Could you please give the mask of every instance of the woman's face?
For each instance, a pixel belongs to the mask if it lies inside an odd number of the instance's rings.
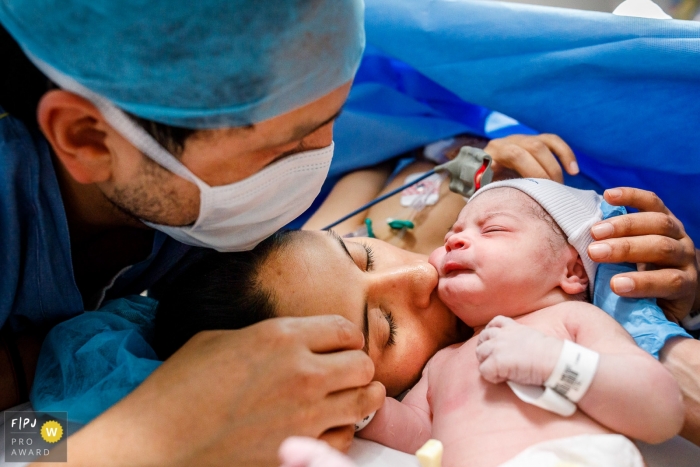
[[[288,244],[268,259],[260,273],[260,280],[275,297],[279,316],[310,316],[326,314],[338,314],[358,325],[365,335],[365,350],[375,363],[375,379],[385,385],[389,396],[397,395],[417,382],[425,363],[440,349],[466,338],[467,328],[437,297],[438,274],[424,256],[408,252],[375,239],[342,239],[331,232],[302,231],[293,234]]]

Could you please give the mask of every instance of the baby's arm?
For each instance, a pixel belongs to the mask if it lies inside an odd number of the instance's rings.
[[[428,386],[428,368],[426,367],[420,380],[401,402],[391,398],[386,398],[384,405],[379,409],[371,422],[356,435],[362,438],[374,441],[397,450],[413,454],[430,439],[432,422],[431,412],[427,398]]]
[[[596,372],[589,389],[578,403],[579,408],[592,418],[616,432],[651,443],[660,442],[678,433],[682,424],[684,409],[677,383],[662,365],[638,347],[624,329],[605,313],[593,306],[582,302],[568,302],[538,312],[538,320],[561,321],[574,342],[600,354]],[[507,318],[497,317],[479,336],[480,343],[477,347],[477,357],[481,363],[480,371],[486,380],[496,383],[508,380],[522,384],[543,385],[554,369],[563,345],[563,340],[545,335],[533,328],[519,324]]]
[[[637,346],[629,334],[611,317],[592,305],[578,303],[581,309],[567,314],[566,326],[576,343],[600,353],[600,358],[595,376],[587,392],[578,404],[579,408],[600,423],[622,434],[651,443],[661,442],[677,434],[683,425],[684,408],[679,387],[672,375],[656,360]]]

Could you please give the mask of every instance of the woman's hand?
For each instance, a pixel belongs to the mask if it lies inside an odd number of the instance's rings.
[[[492,169],[494,173],[494,180],[500,180],[516,176],[551,179],[560,183],[564,181],[561,166],[571,175],[579,174],[579,170],[575,155],[569,146],[559,137],[553,134],[542,134],[538,135],[513,135],[503,138],[491,140],[484,150],[493,158]]]
[[[594,261],[607,263],[620,262],[637,263],[639,272],[619,274],[613,277],[610,286],[617,295],[628,297],[655,297],[670,320],[682,320],[694,306],[699,306],[700,292],[698,288],[698,262],[693,242],[687,235],[681,222],[667,209],[662,201],[652,192],[631,188],[607,189],[604,196],[608,203],[618,206],[626,205],[636,208],[641,212],[607,219],[594,225],[590,231],[596,241],[589,246],[588,254]]]

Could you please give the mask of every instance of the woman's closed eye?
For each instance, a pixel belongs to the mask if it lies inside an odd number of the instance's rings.
[[[396,342],[397,326],[393,316],[390,312],[384,312],[385,319],[388,323],[389,327],[389,332],[387,341],[385,346],[393,346]]]
[[[360,243],[364,249],[365,250],[366,256],[365,271],[369,272],[373,269],[374,265],[374,253],[371,247],[365,243]]]

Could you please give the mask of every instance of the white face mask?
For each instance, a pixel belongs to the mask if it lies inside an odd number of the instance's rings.
[[[225,186],[210,187],[192,175],[193,179],[200,189],[200,212],[197,220],[192,226],[176,227],[145,223],[185,244],[213,248],[219,251],[237,251],[250,250],[263,240],[296,218],[309,208],[320,191],[329,169],[334,149],[334,143],[325,148],[295,154],[271,165],[244,180]]]
[[[328,173],[334,150],[334,143],[325,148],[303,152],[289,156],[264,168],[246,179],[228,185],[211,187],[195,175],[159,144],[143,129],[137,125],[120,110],[105,101],[95,103],[107,121],[144,154],[168,170],[197,185],[200,191],[200,210],[196,221],[192,226],[176,227],[143,222],[147,225],[163,232],[181,242],[189,245],[212,248],[223,252],[250,250],[263,240],[293,220],[309,208],[318,194]]]
[[[195,246],[208,247],[221,251],[242,251],[252,249],[259,243],[308,209],[318,194],[328,173],[334,150],[334,142],[328,147],[296,154],[285,158],[266,167],[244,180],[224,186],[211,187],[195,175],[123,112],[106,99],[52,68],[41,61],[30,56],[34,62],[46,75],[63,88],[81,95],[92,102],[100,111],[110,125],[146,156],[173,173],[197,185],[200,191],[200,211],[196,222],[192,226],[176,227],[154,224],[143,221],[147,225],[163,232],[183,243]]]

